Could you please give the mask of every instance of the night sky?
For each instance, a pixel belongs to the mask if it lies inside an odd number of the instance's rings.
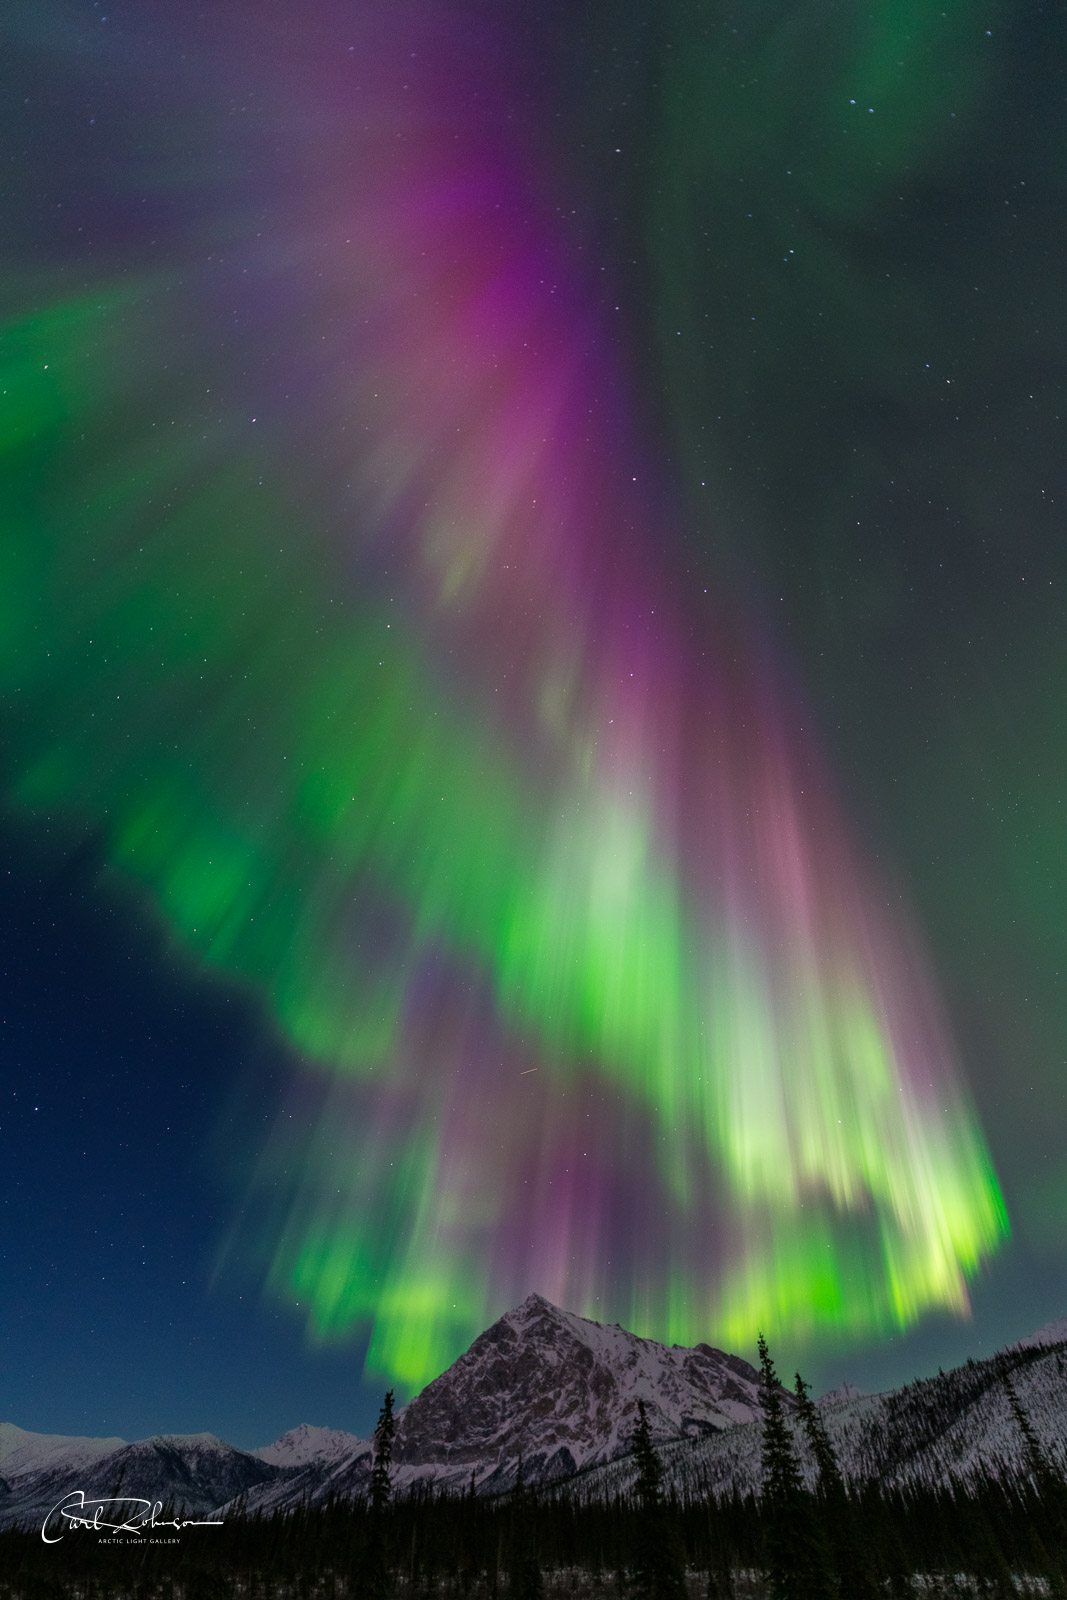
[[[1027,0],[524,5],[456,0],[35,4],[8,8],[0,105],[0,845],[2,993],[0,1417],[36,1431],[125,1435],[207,1430],[252,1447],[303,1421],[368,1432],[387,1383],[408,1397],[529,1291],[666,1341],[716,1343],[750,1357],[763,1328],[781,1369],[876,1388],[991,1350],[1067,1312],[1067,922],[1067,542],[1062,535],[1067,363],[1067,16]]]

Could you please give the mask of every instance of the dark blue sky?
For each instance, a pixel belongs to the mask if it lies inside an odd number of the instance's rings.
[[[0,1360],[3,1417],[33,1431],[144,1437],[150,1433],[211,1431],[247,1447],[267,1442],[302,1420],[366,1432],[376,1416],[377,1391],[361,1387],[361,1349],[308,1350],[300,1318],[260,1301],[253,1285],[213,1284],[213,1263],[235,1200],[226,1155],[235,1118],[247,1126],[271,1104],[281,1058],[244,998],[192,974],[167,948],[160,926],[104,882],[91,846],[55,851],[55,834],[10,827],[3,836],[0,970],[3,986],[3,1101],[0,1116],[0,1201],[2,1205]]]

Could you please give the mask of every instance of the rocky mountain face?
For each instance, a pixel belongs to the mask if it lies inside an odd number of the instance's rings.
[[[527,1483],[557,1482],[582,1499],[628,1491],[634,1472],[627,1455],[639,1400],[645,1404],[668,1479],[681,1494],[701,1495],[759,1488],[761,1436],[757,1373],[746,1361],[706,1346],[670,1347],[564,1312],[535,1294],[484,1332],[464,1355],[399,1413],[393,1472],[397,1493],[419,1484],[444,1492],[465,1492],[473,1478],[479,1493],[503,1493],[516,1481],[520,1459]],[[163,1436],[137,1443],[37,1435],[0,1423],[0,1525],[37,1525],[65,1495],[80,1490],[94,1499],[118,1494],[171,1504],[190,1517],[285,1509],[365,1494],[372,1464],[371,1443],[352,1434],[304,1425],[252,1453],[238,1450],[211,1435]],[[856,1482],[935,1483],[1020,1469],[1024,1449],[1008,1396],[1010,1383],[1052,1460],[1067,1464],[1067,1340],[1054,1339],[1055,1328],[991,1357],[881,1395],[864,1395],[844,1385],[819,1402],[845,1474]],[[808,1476],[814,1475],[799,1428],[797,1445]]]
[[[693,1348],[669,1347],[560,1310],[539,1295],[531,1295],[522,1305],[499,1319],[443,1374],[418,1395],[400,1415],[395,1459],[405,1477],[412,1468],[437,1478],[474,1480],[486,1491],[512,1483],[521,1457],[527,1482],[541,1482],[566,1476],[626,1452],[637,1417],[638,1400],[645,1402],[654,1438],[661,1443],[711,1434],[755,1419],[759,1412],[758,1375],[749,1363],[703,1344]]]

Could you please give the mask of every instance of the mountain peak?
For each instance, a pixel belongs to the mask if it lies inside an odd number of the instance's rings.
[[[513,1481],[521,1457],[528,1481],[551,1479],[628,1452],[640,1402],[645,1402],[654,1437],[662,1441],[715,1432],[759,1415],[758,1374],[747,1362],[707,1347],[669,1347],[561,1309],[536,1291],[492,1324],[451,1367],[411,1401],[398,1422],[396,1461],[410,1469],[438,1462],[451,1476],[474,1471],[479,1484],[503,1488]]]
[[[846,1380],[823,1395],[816,1402],[819,1407],[827,1408],[848,1403],[856,1400],[869,1398],[869,1392]]]
[[[529,1293],[523,1302],[507,1315],[514,1315],[527,1309],[536,1310],[547,1310],[555,1312],[561,1315],[565,1315],[559,1307],[538,1292],[534,1291]]]
[[[301,1466],[309,1462],[336,1462],[369,1449],[368,1441],[347,1432],[304,1423],[289,1430],[271,1444],[249,1452],[259,1459],[275,1466],[290,1468]]]

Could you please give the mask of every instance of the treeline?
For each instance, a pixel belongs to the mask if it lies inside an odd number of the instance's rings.
[[[71,1530],[58,1545],[43,1545],[39,1530],[0,1532],[0,1600],[288,1600],[417,1600],[607,1596],[649,1600],[898,1600],[901,1596],[978,1594],[1000,1600],[1032,1592],[1067,1600],[1067,1481],[1040,1442],[1006,1372],[1001,1376],[1018,1433],[1020,1466],[1002,1465],[949,1487],[861,1488],[846,1484],[822,1418],[798,1375],[792,1402],[781,1389],[766,1344],[761,1340],[762,1494],[673,1493],[665,1479],[642,1404],[632,1441],[636,1478],[630,1490],[599,1503],[581,1502],[563,1483],[548,1489],[519,1484],[504,1497],[436,1494],[427,1484],[400,1498],[391,1493],[392,1395],[387,1396],[375,1435],[375,1465],[367,1500],[335,1502],[272,1516],[228,1514],[223,1530],[185,1529],[176,1545],[107,1544],[87,1530]],[[796,1453],[799,1432],[818,1468],[813,1488],[805,1485]]]
[[[70,1534],[58,1547],[43,1546],[38,1530],[0,1532],[0,1595],[5,1600],[55,1600],[77,1594],[91,1600],[161,1596],[168,1600],[273,1600],[280,1592],[304,1599],[353,1596],[454,1597],[518,1596],[531,1600],[550,1589],[552,1573],[581,1574],[575,1593],[632,1594],[642,1539],[633,1501],[620,1499],[602,1506],[578,1506],[559,1495],[530,1494],[524,1502],[423,1494],[392,1504],[378,1523],[384,1582],[368,1582],[367,1557],[372,1531],[366,1505],[336,1504],[272,1517],[229,1518],[218,1535],[189,1528],[176,1547],[105,1546],[88,1534]],[[970,1491],[869,1491],[850,1499],[847,1535],[855,1541],[872,1591],[886,1597],[916,1596],[915,1574],[939,1580],[943,1592],[976,1592],[955,1584],[966,1573],[988,1597],[1016,1597],[1012,1574],[1046,1580],[1045,1593],[1063,1594],[1067,1551],[1058,1516],[1029,1483],[984,1481]],[[707,1503],[666,1500],[663,1524],[677,1566],[688,1574],[687,1594],[734,1600],[735,1591],[758,1593],[746,1576],[767,1571],[767,1525],[759,1501],[751,1496]],[[841,1524],[814,1500],[809,1510],[816,1534],[832,1552],[841,1541]],[[831,1591],[844,1600],[859,1600],[859,1590],[843,1588],[830,1560]],[[784,1591],[790,1600],[807,1600],[811,1585]]]
[[[642,1542],[638,1511],[631,1499],[580,1507],[559,1493],[512,1495],[504,1502],[423,1493],[392,1503],[373,1528],[367,1505],[341,1503],[269,1517],[228,1518],[220,1535],[189,1528],[176,1547],[105,1546],[88,1533],[70,1533],[59,1546],[44,1546],[38,1530],[0,1532],[0,1595],[5,1600],[57,1600],[77,1593],[91,1600],[157,1596],[185,1600],[272,1600],[280,1591],[300,1598],[393,1595],[419,1597],[539,1596],[553,1572],[582,1573],[584,1593],[633,1594]],[[1031,1482],[983,1480],[967,1491],[868,1491],[849,1499],[847,1523],[813,1496],[807,1509],[813,1534],[829,1552],[829,1592],[845,1600],[860,1600],[860,1590],[844,1588],[832,1554],[846,1537],[855,1542],[868,1589],[883,1596],[915,1595],[915,1574],[951,1583],[966,1573],[987,1596],[1016,1597],[1012,1574],[1045,1579],[1048,1593],[1063,1594],[1067,1556],[1060,1509],[1049,1505]],[[680,1503],[665,1495],[663,1524],[668,1562],[689,1575],[688,1592],[715,1600],[733,1600],[736,1586],[752,1592],[742,1575],[768,1571],[768,1529],[763,1507],[754,1496]],[[367,1554],[380,1547],[382,1581],[369,1581]],[[789,1600],[804,1600],[817,1591],[809,1583],[783,1591]]]

